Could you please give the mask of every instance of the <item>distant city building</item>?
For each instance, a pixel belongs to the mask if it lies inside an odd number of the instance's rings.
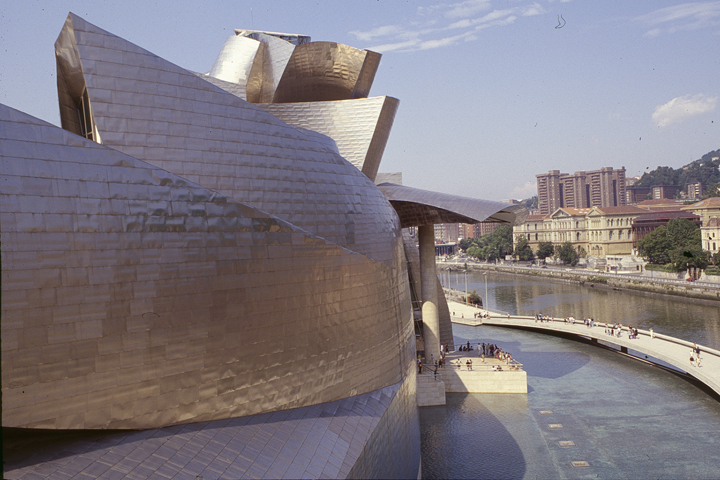
[[[652,197],[652,187],[642,187],[634,185],[626,185],[626,205],[632,205],[637,204]]]
[[[652,187],[652,198],[656,200],[661,199],[668,199],[675,198],[676,194],[681,190],[679,186],[673,185],[658,185]]]
[[[646,209],[631,206],[597,207],[579,209],[566,207],[558,209],[550,215],[529,215],[524,223],[514,227],[514,244],[518,235],[524,235],[535,253],[540,242],[551,242],[556,245],[568,242],[572,243],[579,253],[583,248],[587,254],[599,257],[614,255],[631,254],[633,247],[632,224],[634,218],[642,214],[647,213]]]
[[[700,201],[694,204],[684,207],[683,210],[688,210],[699,216],[701,220],[701,228],[702,248],[714,254],[720,251],[720,197],[712,197]]]
[[[687,198],[693,200],[698,200],[702,197],[703,193],[703,186],[702,182],[698,182],[693,184],[688,184]]]
[[[603,167],[602,169],[593,171],[582,171],[572,174],[562,173],[558,170],[552,170],[545,174],[536,175],[538,191],[538,206],[540,214],[547,215],[552,213],[559,208],[589,208],[594,206],[603,207],[614,207],[626,205],[625,180],[625,167],[616,170],[610,167]]]
[[[436,241],[440,241],[443,243],[453,243],[458,241],[460,233],[460,229],[459,224],[455,223],[450,224],[444,223],[434,224],[435,232],[435,237]]]
[[[699,216],[689,211],[675,210],[667,210],[648,213],[636,217],[632,224],[633,236],[633,246],[636,248],[640,240],[645,236],[653,231],[660,226],[666,226],[670,220],[680,218],[685,218],[693,222],[700,227],[701,221]]]

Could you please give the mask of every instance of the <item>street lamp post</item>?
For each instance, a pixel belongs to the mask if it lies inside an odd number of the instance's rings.
[[[467,281],[467,270],[463,273],[465,273],[465,297],[466,305],[469,303],[468,300]]]
[[[485,299],[483,303],[483,306],[486,311],[488,310],[488,302],[489,304],[488,295],[487,276],[487,272],[484,272],[483,274],[485,281]]]

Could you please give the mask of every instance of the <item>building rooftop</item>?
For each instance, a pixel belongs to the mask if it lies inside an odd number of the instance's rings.
[[[608,215],[612,215],[635,214],[635,213],[642,214],[648,211],[645,209],[634,206],[619,206],[615,207],[592,207],[597,210],[601,213]]]
[[[683,207],[684,210],[713,209],[716,208],[720,208],[720,197],[710,197],[712,198],[707,198],[696,203]]]

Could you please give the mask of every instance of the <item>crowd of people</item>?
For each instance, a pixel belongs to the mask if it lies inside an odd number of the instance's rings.
[[[476,348],[482,363],[486,363],[486,358],[493,358],[499,360],[509,366],[509,370],[520,370],[520,365],[514,362],[513,355],[494,344],[478,342]],[[449,344],[440,344],[440,358],[436,359],[434,354],[430,354],[429,367],[436,376],[439,369],[444,369],[447,362],[446,357],[449,351]],[[471,358],[459,358],[454,361],[449,362],[451,366],[455,366],[459,370],[465,365],[468,371],[473,371],[473,363]],[[474,345],[469,342],[455,346],[457,351],[462,352],[469,352],[475,350]],[[424,366],[421,359],[418,359],[418,373],[422,374]],[[494,365],[492,371],[502,371],[502,365]]]

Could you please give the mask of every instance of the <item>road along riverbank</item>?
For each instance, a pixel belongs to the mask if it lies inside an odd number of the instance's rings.
[[[605,288],[617,290],[631,290],[641,292],[705,300],[716,302],[720,301],[720,284],[696,281],[690,282],[666,278],[659,278],[628,274],[608,273],[569,268],[555,268],[524,267],[509,265],[463,262],[438,262],[437,267],[439,272],[448,270],[455,271],[464,271],[467,265],[468,271],[491,271],[508,274],[550,278],[555,281],[578,284],[598,288]]]

